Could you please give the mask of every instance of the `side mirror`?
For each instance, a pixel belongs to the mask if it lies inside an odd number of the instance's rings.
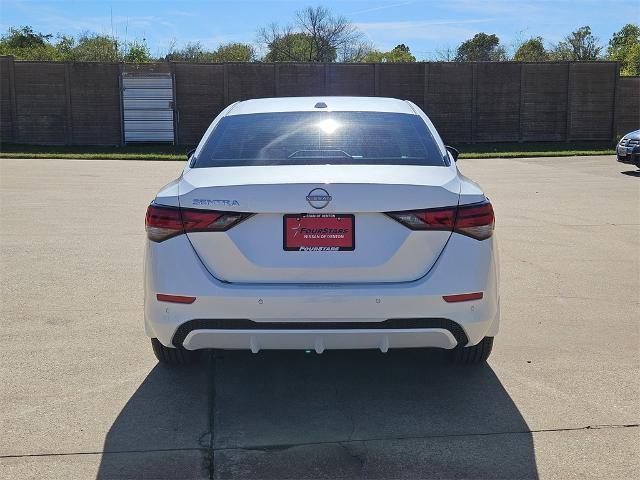
[[[460,151],[455,148],[447,145],[445,147],[449,153],[450,153],[453,158],[455,162],[457,162],[459,155]]]
[[[196,149],[195,148],[190,150],[186,153],[187,160],[189,160],[194,153]]]

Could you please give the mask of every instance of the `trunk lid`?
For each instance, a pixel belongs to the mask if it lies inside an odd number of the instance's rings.
[[[251,212],[255,214],[226,232],[192,232],[187,235],[198,255],[212,275],[223,281],[242,283],[348,283],[399,282],[415,280],[426,274],[440,254],[451,234],[447,231],[413,231],[387,216],[384,212],[456,206],[459,198],[460,184],[455,168],[422,166],[351,165],[290,165],[282,166],[223,167],[190,169],[185,172],[179,183],[179,201],[182,208]],[[355,243],[353,250],[329,251],[289,251],[284,248],[285,225],[284,216],[290,214],[352,215]],[[327,205],[320,209],[312,207],[321,205],[328,201]]]

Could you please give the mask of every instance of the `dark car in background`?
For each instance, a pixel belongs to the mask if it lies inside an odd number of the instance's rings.
[[[623,163],[637,165],[640,169],[640,129],[629,133],[622,137],[617,146],[616,150],[617,160]]]

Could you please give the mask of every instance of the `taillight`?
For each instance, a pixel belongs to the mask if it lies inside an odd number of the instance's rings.
[[[489,200],[485,202],[463,206],[411,211],[392,212],[386,213],[392,218],[409,228],[413,230],[452,231],[480,240],[488,238],[492,235],[494,227],[494,213]]]
[[[393,212],[387,214],[412,230],[437,230],[452,231],[455,220],[456,207],[449,207],[445,208],[411,211]]]
[[[192,232],[225,231],[251,215],[247,213],[235,212],[223,212],[204,210],[182,209],[175,207],[168,207],[151,204],[148,208],[146,216],[145,227],[149,239],[156,242],[160,242],[180,234]]]
[[[235,212],[223,212],[203,210],[193,210],[181,209],[183,227],[186,233],[193,232],[218,231],[223,231],[227,230],[249,216],[250,214]]]
[[[436,208],[429,210],[418,210],[407,212],[393,212],[386,214],[412,230],[444,230],[451,231],[456,218],[456,207],[448,207],[446,208]]]
[[[145,221],[145,228],[149,239],[156,242],[160,242],[177,235],[183,233],[183,230],[179,208],[160,207],[152,204],[147,209]]]
[[[493,209],[491,204],[488,200],[478,204],[465,205],[458,208],[454,230],[456,232],[473,238],[479,240],[483,240],[492,236],[494,228],[495,221]]]

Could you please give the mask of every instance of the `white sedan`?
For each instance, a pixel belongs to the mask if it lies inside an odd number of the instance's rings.
[[[427,115],[412,102],[386,98],[342,97],[303,97],[247,100],[230,105],[214,119],[178,179],[161,188],[146,214],[145,295],[145,328],[159,362],[189,363],[199,349],[301,349],[321,353],[327,349],[381,349],[436,347],[449,350],[453,361],[467,365],[486,361],[499,325],[498,267],[492,206],[480,187],[457,171],[455,149],[445,146]]]

